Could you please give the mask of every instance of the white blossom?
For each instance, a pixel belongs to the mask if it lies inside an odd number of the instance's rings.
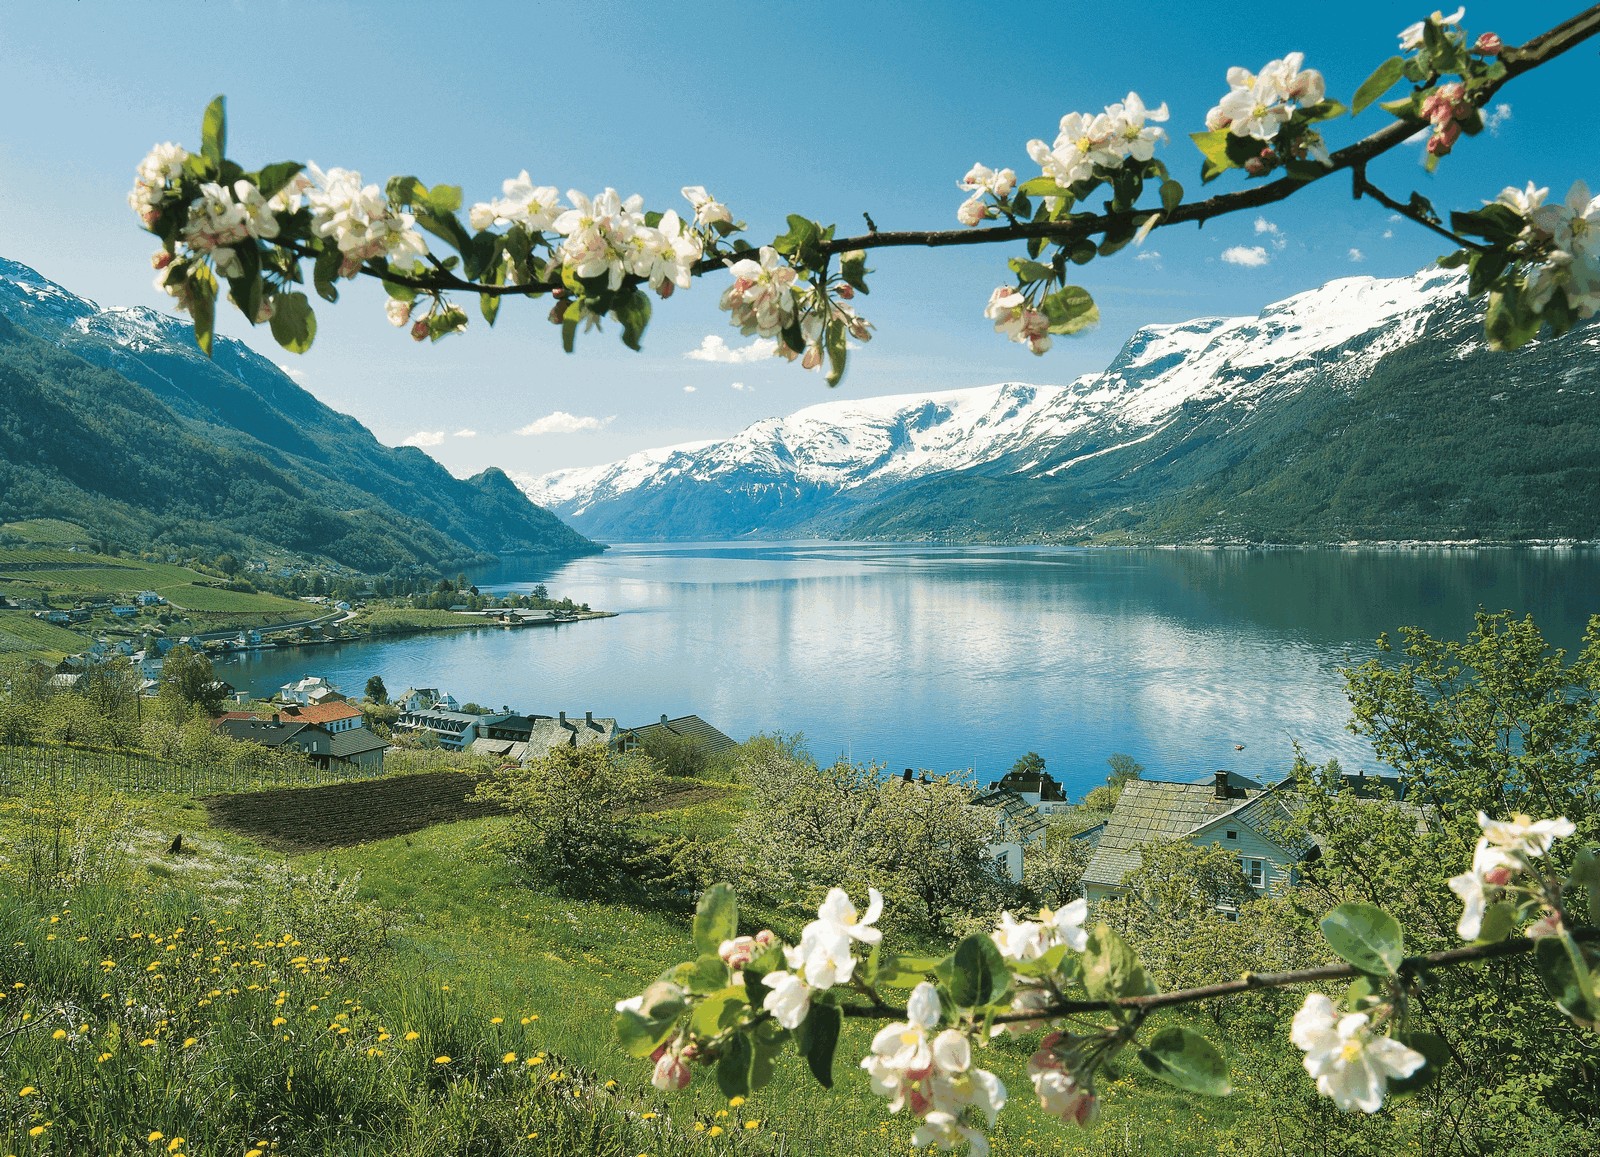
[[[681,193],[690,203],[695,213],[695,222],[698,226],[706,227],[719,222],[732,223],[732,216],[728,207],[712,198],[703,186],[682,187]]]
[[[164,203],[172,198],[180,181],[190,154],[178,144],[168,142],[154,146],[137,167],[135,184],[128,195],[128,203],[146,226],[153,226]]]
[[[565,238],[559,251],[563,264],[581,278],[605,277],[608,289],[617,290],[628,271],[635,232],[644,227],[643,200],[638,194],[622,200],[615,189],[609,188],[592,199],[576,190],[568,190],[567,197],[573,208],[559,215],[553,222],[553,228]]]
[[[475,203],[469,210],[469,225],[478,232],[499,225],[522,225],[529,233],[539,233],[550,228],[560,213],[559,194],[555,186],[534,186],[526,169],[517,176],[502,182],[503,196],[490,202]]]
[[[1356,1012],[1337,1017],[1330,997],[1312,992],[1292,1021],[1290,1037],[1293,1044],[1307,1053],[1303,1064],[1316,1081],[1318,1090],[1345,1111],[1356,1108],[1371,1114],[1381,1108],[1388,1080],[1409,1077],[1425,1064],[1425,1056],[1400,1042],[1371,1032],[1368,1015]]]
[[[1023,962],[1040,958],[1055,946],[1064,944],[1074,951],[1082,952],[1087,945],[1087,935],[1083,927],[1087,914],[1087,901],[1080,897],[1054,911],[1047,908],[1041,909],[1038,922],[1017,921],[1009,912],[1002,912],[1000,926],[990,934],[1002,956],[1008,960]]]
[[[984,194],[991,194],[1000,199],[1006,198],[1016,185],[1016,176],[1014,171],[1008,168],[995,171],[981,164],[975,164],[957,186],[977,196]]]
[[[1249,137],[1266,142],[1272,141],[1297,110],[1323,102],[1326,82],[1319,71],[1302,68],[1304,53],[1293,52],[1264,66],[1259,75],[1237,66],[1230,68],[1227,75],[1230,91],[1207,115],[1206,124],[1213,131],[1225,128],[1235,137]]]
[[[304,194],[312,216],[312,230],[317,236],[333,239],[343,257],[339,275],[353,278],[364,262],[381,257],[393,263],[423,256],[428,251],[411,214],[394,211],[376,185],[363,185],[359,172],[338,168],[324,172],[313,165],[310,170],[314,185]]]
[[[1061,1034],[1052,1034],[1043,1040],[1040,1048],[1030,1059],[1027,1070],[1043,1111],[1068,1123],[1087,1125],[1097,1113],[1098,1099],[1091,1087],[1079,1081],[1053,1049]]]
[[[875,1035],[869,1055],[860,1062],[869,1075],[873,1092],[886,1098],[891,1114],[906,1108],[914,1116],[936,1121],[942,1116],[956,1123],[969,1108],[980,1112],[991,1126],[1007,1095],[1004,1085],[994,1074],[972,1066],[971,1045],[965,1034],[950,1028],[929,1039],[943,1014],[935,986],[924,981],[914,989],[907,1003],[907,1021],[887,1025]],[[948,1136],[970,1140],[969,1131],[962,1126]],[[935,1143],[913,1140],[914,1144]]]
[[[1164,129],[1148,127],[1147,122],[1165,122],[1170,118],[1167,106],[1164,102],[1157,109],[1148,109],[1136,92],[1129,92],[1123,102],[1107,106],[1106,115],[1111,124],[1112,136],[1125,156],[1141,162],[1151,160],[1156,142],[1166,142],[1167,134]]]
[[[391,324],[397,327],[404,327],[409,322],[412,309],[412,302],[391,298],[385,304],[386,317]]]
[[[1479,937],[1488,900],[1488,889],[1504,885],[1519,865],[1503,849],[1492,846],[1487,838],[1479,838],[1470,870],[1449,880],[1447,885],[1463,901],[1464,909],[1457,926],[1458,934],[1465,940],[1475,940]]]
[[[1402,51],[1410,51],[1421,47],[1424,42],[1425,23],[1432,23],[1443,28],[1457,28],[1466,11],[1462,5],[1451,16],[1445,17],[1440,10],[1436,10],[1427,21],[1420,21],[1406,27],[1399,35],[1399,46]]]
[[[1048,318],[1028,305],[1022,294],[1013,288],[1002,286],[994,290],[984,312],[986,317],[994,321],[994,329],[1011,340],[1027,345],[1034,354],[1041,355],[1051,347],[1051,340],[1048,330]]]
[[[1575,830],[1575,825],[1564,817],[1550,820],[1532,820],[1529,816],[1519,813],[1506,822],[1493,820],[1480,810],[1476,818],[1488,843],[1511,855],[1531,860],[1546,855],[1555,840],[1571,836]]]
[[[763,977],[763,983],[768,990],[763,1002],[763,1008],[772,1014],[781,1026],[788,1029],[797,1029],[809,1013],[811,998],[811,989],[800,975],[786,971],[774,971]]]
[[[1530,218],[1534,211],[1544,204],[1549,192],[1548,187],[1539,188],[1530,180],[1525,189],[1520,190],[1513,186],[1506,187],[1492,203],[1502,205],[1511,209],[1525,219]]]
[[[1580,179],[1574,182],[1562,202],[1541,205],[1532,212],[1532,220],[1539,230],[1550,237],[1556,248],[1572,254],[1575,259],[1584,260],[1600,256],[1600,196],[1592,196],[1586,182]],[[1566,822],[1564,821],[1542,821],[1547,824]]]
[[[667,284],[684,289],[690,286],[692,266],[703,256],[703,244],[699,236],[681,221],[675,210],[669,210],[654,229],[640,225],[629,240],[630,252],[628,272],[644,278],[651,287],[660,293]]]
[[[217,183],[205,183],[200,188],[200,196],[191,203],[183,232],[184,243],[191,249],[202,254],[245,240],[250,234],[246,207],[235,200],[232,189]],[[231,258],[230,254],[220,260],[225,263]]]
[[[745,334],[773,338],[794,320],[796,306],[794,289],[797,276],[794,270],[785,264],[773,248],[764,245],[759,251],[759,260],[744,258],[728,264],[734,282],[723,294],[719,303],[721,308],[731,312],[733,323]]]
[[[935,1146],[944,1151],[950,1150],[964,1143],[968,1144],[971,1157],[986,1157],[990,1150],[987,1140],[981,1132],[961,1123],[954,1114],[936,1111],[928,1114],[912,1135],[911,1143],[914,1147]]]

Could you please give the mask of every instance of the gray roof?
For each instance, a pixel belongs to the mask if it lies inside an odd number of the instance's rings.
[[[1024,841],[1030,841],[1046,832],[1046,822],[1036,809],[1018,794],[1007,788],[994,788],[975,797],[972,801],[974,805],[994,808],[1000,811],[1008,822],[1014,825],[1018,838]]]
[[[1118,887],[1127,873],[1140,866],[1139,848],[1146,844],[1182,839],[1222,816],[1241,811],[1264,793],[1259,783],[1229,772],[1228,781],[1231,791],[1241,793],[1226,800],[1217,800],[1214,778],[1191,784],[1151,780],[1132,780],[1125,785],[1117,804],[1100,835],[1097,846],[1082,878],[1085,882]]]
[[[293,746],[314,754],[325,754],[328,749],[329,733],[317,724],[259,719],[223,718],[216,723],[217,728],[234,739],[258,743],[271,749],[286,745]]]
[[[738,746],[738,741],[722,732],[698,716],[693,714],[668,720],[664,715],[659,722],[629,729],[637,741],[644,742],[655,735],[690,738],[700,748],[709,754],[716,755]]]
[[[354,728],[332,733],[329,745],[329,754],[335,758],[346,759],[375,750],[385,750],[389,745],[363,725]]]
[[[597,744],[609,745],[616,741],[618,729],[615,718],[589,718],[578,719],[569,717],[564,719],[540,718],[532,721],[529,738],[526,742],[526,758],[538,758],[558,748],[579,748]]]

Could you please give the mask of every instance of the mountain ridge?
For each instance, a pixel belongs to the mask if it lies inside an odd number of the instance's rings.
[[[1481,305],[1466,300],[1460,273],[1427,270],[1407,278],[1346,277],[1269,305],[1253,317],[1209,317],[1137,329],[1105,369],[1062,386],[1010,382],[959,390],[821,403],[691,450],[642,452],[616,463],[516,479],[524,490],[586,531],[615,540],[814,535],[1002,541],[1344,541],[1355,539],[1595,538],[1600,526],[1561,489],[1563,478],[1600,502],[1587,468],[1600,446],[1595,420],[1578,400],[1600,387],[1600,376],[1569,353],[1597,347],[1596,325],[1514,354],[1494,354],[1483,347]],[[1512,462],[1494,442],[1507,423],[1538,439],[1553,424],[1564,438]],[[1428,406],[1475,417],[1459,429],[1423,422]],[[1428,461],[1426,446],[1484,468]],[[1404,442],[1380,418],[1389,412],[1406,416]],[[1340,454],[1385,481],[1381,487],[1336,461]],[[1501,412],[1509,383],[1523,395],[1515,414]]]
[[[0,258],[0,314],[7,322],[0,368],[11,405],[0,428],[0,519],[61,516],[114,538],[234,546],[248,538],[373,573],[398,567],[452,568],[514,550],[570,557],[603,549],[534,504],[497,467],[460,480],[415,447],[385,447],[358,420],[327,407],[266,358],[233,339],[217,339],[211,360],[195,349],[185,322],[142,307],[99,307],[16,262]],[[85,445],[97,450],[84,462]]]

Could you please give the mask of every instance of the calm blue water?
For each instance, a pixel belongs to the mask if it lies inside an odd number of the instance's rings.
[[[1289,765],[1295,740],[1316,760],[1336,756],[1348,766],[1375,766],[1363,741],[1349,734],[1339,666],[1371,657],[1377,634],[1416,624],[1439,636],[1464,637],[1477,607],[1532,612],[1554,644],[1575,648],[1588,615],[1600,611],[1600,553],[1585,550],[1241,551],[951,547],[814,543],[622,545],[605,554],[546,569],[510,561],[473,578],[486,591],[524,591],[543,581],[553,593],[622,613],[616,618],[531,630],[459,632],[348,646],[271,652],[222,667],[228,681],[261,694],[306,673],[323,675],[353,694],[378,673],[393,694],[411,685],[440,686],[461,700],[543,713],[592,711],[630,725],[693,712],[740,739],[763,730],[803,731],[813,755],[943,771],[973,768],[987,781],[1031,748],[1076,792],[1103,780],[1109,754],[1127,751],[1162,778],[1195,778],[1223,766],[1251,775],[1278,775]]]

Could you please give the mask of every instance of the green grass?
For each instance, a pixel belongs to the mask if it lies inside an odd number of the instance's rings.
[[[693,955],[687,915],[672,908],[572,901],[527,888],[507,861],[484,848],[496,820],[463,821],[334,852],[285,858],[210,826],[192,797],[137,794],[112,799],[126,827],[113,875],[72,892],[30,897],[0,865],[0,1034],[17,1029],[0,1060],[0,1152],[18,1156],[165,1152],[169,1138],[183,1136],[192,1155],[239,1154],[263,1139],[277,1142],[276,1157],[305,1154],[611,1157],[747,1154],[905,1155],[912,1123],[886,1114],[855,1062],[868,1051],[874,1025],[850,1020],[837,1053],[835,1093],[824,1093],[790,1052],[772,1085],[731,1108],[704,1069],[683,1093],[663,1094],[649,1086],[650,1064],[621,1054],[609,1031],[611,1003],[641,990],[668,965]],[[996,1153],[1246,1154],[1264,1095],[1253,1091],[1254,1056],[1236,1056],[1239,1095],[1205,1102],[1132,1072],[1102,1087],[1105,1108],[1098,1125],[1070,1132],[1034,1107],[1024,1068],[1031,1045],[1002,1039],[978,1057],[1005,1080],[1013,1098],[992,1135]],[[641,822],[701,838],[728,831],[741,805],[738,789]],[[0,845],[14,853],[39,826],[18,799],[0,800]],[[81,828],[87,807],[70,794],[54,797]],[[184,831],[187,855],[164,853],[173,831]]]
[[[374,635],[390,633],[481,627],[487,625],[487,619],[444,610],[378,606],[367,609],[353,625],[366,625]]]
[[[12,537],[23,539],[30,543],[46,545],[88,544],[93,537],[81,527],[71,523],[54,519],[29,519],[0,524],[0,531]]]
[[[57,655],[69,654],[81,649],[84,644],[84,637],[64,627],[34,618],[31,612],[0,609],[0,652],[36,652]]]

